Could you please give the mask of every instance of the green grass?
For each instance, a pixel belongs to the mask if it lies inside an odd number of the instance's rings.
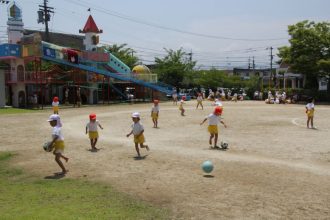
[[[19,170],[11,168],[8,163],[13,154],[0,152],[0,219],[22,219],[26,220],[33,219],[121,219],[167,219],[168,211],[166,210],[154,207],[144,202],[135,200],[124,194],[117,192],[109,186],[105,185],[81,180],[67,179],[36,179],[28,176]]]
[[[0,108],[0,115],[5,114],[14,114],[27,113],[38,112],[35,110],[27,109],[13,108]]]

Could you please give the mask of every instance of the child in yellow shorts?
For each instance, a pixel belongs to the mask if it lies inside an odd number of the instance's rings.
[[[184,101],[185,100],[181,99],[179,107],[179,109],[181,112],[181,116],[186,116],[184,114],[185,110],[183,106],[184,102]]]
[[[49,117],[48,121],[53,128],[52,135],[52,140],[50,144],[52,146],[54,146],[54,150],[53,153],[55,156],[55,160],[62,170],[62,172],[58,174],[65,175],[68,171],[64,166],[61,160],[59,159],[63,158],[67,163],[69,159],[63,155],[64,151],[64,146],[65,148],[64,142],[64,138],[61,131],[62,123],[61,123],[59,115],[55,114],[54,114]]]
[[[202,100],[203,102],[203,97],[201,93],[198,93],[197,100],[197,104],[196,108],[197,110],[200,104],[202,109],[203,111],[203,107]]]
[[[93,151],[97,151],[99,149],[95,147],[99,136],[98,133],[98,127],[100,127],[103,131],[103,128],[99,122],[100,121],[96,120],[96,114],[93,113],[89,115],[90,121],[86,126],[86,135],[88,132],[91,146],[91,150]]]
[[[154,126],[152,127],[156,128],[158,127],[158,123],[159,111],[159,100],[154,100],[154,105],[151,110],[151,115]]]
[[[53,99],[52,105],[53,109],[53,113],[55,114],[59,114],[59,101],[58,97],[55,96]]]
[[[144,132],[144,128],[142,124],[140,122],[140,114],[137,112],[136,112],[132,114],[132,121],[133,119],[132,129],[130,133],[125,136],[129,137],[132,133],[134,136],[134,138],[135,148],[139,158],[140,157],[141,157],[139,149],[139,144],[140,146],[140,148],[145,148],[149,151],[150,150],[148,146],[143,144],[145,141]]]
[[[307,128],[310,128],[309,124],[311,124],[311,128],[315,129],[314,128],[313,124],[314,110],[315,106],[314,103],[314,99],[312,98],[311,97],[308,101],[308,102],[306,106],[307,122]]]
[[[223,124],[225,128],[227,127],[225,123],[221,120],[220,116],[222,113],[222,107],[218,106],[214,109],[214,112],[205,118],[200,124],[201,125],[207,120],[209,120],[208,132],[210,133],[209,143],[211,146],[212,148],[212,140],[214,137],[214,146],[213,148],[217,149],[221,149],[217,146],[218,136],[218,124],[219,122]]]

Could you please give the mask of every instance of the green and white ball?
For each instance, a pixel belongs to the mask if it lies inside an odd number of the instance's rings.
[[[205,173],[211,173],[213,171],[214,167],[211,161],[209,160],[205,161],[202,163],[202,168]]]
[[[47,152],[51,152],[53,148],[53,144],[52,146],[51,142],[47,142],[43,144],[43,149]]]

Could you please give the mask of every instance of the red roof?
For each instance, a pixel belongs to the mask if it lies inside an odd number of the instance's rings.
[[[83,30],[81,32],[81,30],[78,32],[83,33],[100,33],[104,32],[100,29],[99,30],[92,16],[90,14],[88,18],[88,19],[85,25]]]

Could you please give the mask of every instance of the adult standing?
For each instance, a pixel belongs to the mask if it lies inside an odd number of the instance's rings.
[[[81,105],[81,94],[80,87],[78,87],[77,90],[77,97],[76,95],[77,101],[77,107],[80,107]]]

